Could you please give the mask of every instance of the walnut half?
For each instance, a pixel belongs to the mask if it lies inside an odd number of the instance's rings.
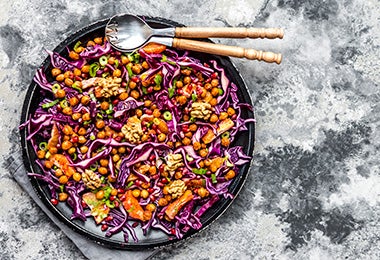
[[[174,199],[181,196],[186,190],[187,188],[184,181],[180,180],[176,180],[172,182],[168,185],[168,193],[171,194],[172,198]]]
[[[91,189],[93,190],[98,188],[100,187],[102,182],[101,181],[98,175],[91,170],[87,170],[87,168],[83,174],[82,172],[82,179],[85,185],[86,186]]]
[[[209,119],[212,113],[211,106],[209,103],[201,102],[193,102],[192,105],[190,113],[190,116],[194,118],[198,118],[202,119],[207,120]]]

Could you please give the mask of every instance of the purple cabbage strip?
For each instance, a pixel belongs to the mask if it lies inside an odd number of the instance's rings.
[[[125,115],[125,113],[132,109],[134,109],[143,105],[144,105],[144,102],[140,102],[131,97],[128,97],[126,100],[122,101],[119,102],[114,108],[115,114],[114,112],[114,117],[119,117],[123,115]]]

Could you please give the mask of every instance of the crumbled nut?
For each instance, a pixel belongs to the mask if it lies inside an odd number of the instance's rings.
[[[210,117],[212,113],[211,106],[209,103],[201,102],[193,102],[192,105],[190,113],[190,116],[194,118],[198,118],[208,120]]]
[[[144,134],[143,133],[141,125],[141,121],[136,117],[138,116],[134,116],[129,118],[126,124],[122,127],[121,131],[124,135],[126,139],[127,140],[132,143],[137,143],[140,141],[140,137]]]
[[[171,193],[172,198],[174,199],[181,196],[186,190],[187,188],[184,181],[180,180],[175,180],[168,185],[168,189],[167,190],[170,195]]]
[[[121,88],[121,85],[122,79],[117,77],[111,77],[105,78],[99,77],[95,77],[87,80],[83,80],[82,83],[82,88],[85,89],[89,87],[95,86],[99,88],[100,88],[100,92],[103,97],[107,98],[118,95],[126,91],[125,88]]]
[[[82,173],[82,179],[85,185],[89,188],[93,190],[99,188],[101,185],[101,181],[98,175],[92,171],[86,169],[84,173]]]
[[[167,155],[166,162],[166,170],[170,172],[174,172],[177,168],[184,166],[183,162],[183,158],[181,154],[177,154],[171,153]]]

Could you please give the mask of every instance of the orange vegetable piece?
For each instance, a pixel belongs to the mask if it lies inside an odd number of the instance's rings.
[[[218,134],[221,134],[229,130],[234,126],[234,122],[231,119],[227,118],[220,122],[219,126],[217,130]]]
[[[208,144],[212,142],[216,136],[215,135],[214,133],[210,128],[207,133],[202,137],[202,141],[206,144]]]
[[[146,53],[151,54],[157,54],[161,53],[166,50],[166,46],[164,45],[152,42],[151,42],[142,48]]]
[[[125,194],[125,200],[123,203],[123,205],[129,216],[135,219],[142,220],[140,221],[144,221],[148,220],[144,217],[144,211],[142,207],[139,203],[137,199],[132,195],[132,191],[130,190],[128,190]]]
[[[62,170],[66,176],[70,178],[76,171],[74,167],[70,166],[70,163],[68,159],[64,155],[60,154],[55,154],[50,156],[49,161],[50,161],[56,166]]]
[[[165,212],[167,216],[170,220],[173,220],[183,206],[187,204],[186,203],[192,200],[194,196],[193,195],[191,190],[186,190],[183,195],[171,203],[169,205],[165,211]]]
[[[51,133],[51,138],[49,140],[47,145],[47,149],[54,147],[58,147],[57,146],[59,139],[59,134],[58,127],[54,123]]]

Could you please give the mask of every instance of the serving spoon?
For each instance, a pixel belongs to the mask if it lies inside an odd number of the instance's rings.
[[[129,14],[120,14],[112,17],[106,25],[105,34],[107,39],[114,48],[123,52],[131,52],[142,47],[151,42],[157,43],[176,48],[219,55],[258,60],[280,63],[282,59],[282,55],[277,53],[261,51],[239,47],[225,45],[193,40],[183,39],[181,38],[207,38],[211,37],[230,38],[267,38],[271,39],[278,38],[283,38],[284,33],[283,29],[275,28],[222,28],[218,27],[214,28],[210,27],[173,27],[157,29],[151,27],[143,20],[137,16]]]

